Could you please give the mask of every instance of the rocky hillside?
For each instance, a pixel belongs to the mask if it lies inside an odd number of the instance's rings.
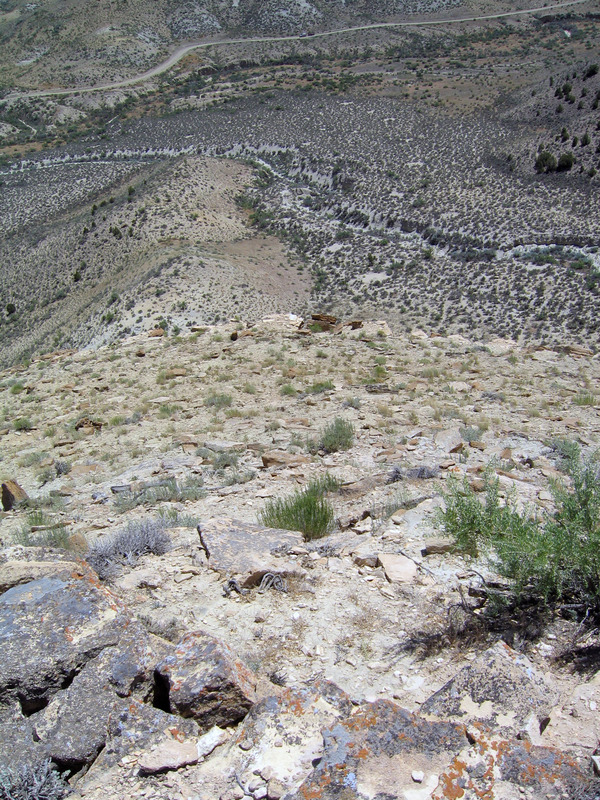
[[[49,797],[222,798],[412,798],[593,798],[598,796],[598,645],[593,608],[562,594],[544,606],[523,600],[491,613],[499,596],[514,597],[515,586],[485,554],[458,548],[447,509],[461,496],[469,509],[495,486],[498,519],[551,519],[565,505],[556,486],[578,487],[566,474],[564,455],[575,442],[588,457],[598,442],[597,357],[585,347],[523,348],[509,340],[392,332],[386,323],[272,315],[251,325],[232,322],[200,327],[175,337],[155,328],[96,350],[55,352],[0,375],[2,512],[0,564],[0,633],[4,663],[0,681],[0,766],[31,766],[16,782],[46,781]],[[311,495],[331,511],[316,539],[270,520],[278,501]]]
[[[242,0],[238,2],[159,0],[150,4],[141,0],[131,0],[116,4],[107,0],[99,2],[58,2],[54,0],[40,4],[27,3],[23,0],[4,0],[0,5],[0,42],[2,49],[0,68],[3,86],[10,86],[13,80],[25,75],[29,81],[52,80],[52,71],[57,69],[73,80],[84,75],[83,68],[87,64],[88,75],[124,77],[154,65],[175,43],[217,36],[255,36],[286,33],[299,34],[324,29],[449,10],[461,5],[460,0],[379,0],[369,3],[346,3],[341,0]]]

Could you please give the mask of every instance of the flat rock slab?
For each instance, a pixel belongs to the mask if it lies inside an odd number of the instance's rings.
[[[263,453],[262,458],[264,468],[275,467],[290,467],[299,466],[303,464],[310,463],[310,457],[300,454],[294,454],[281,450],[274,450]]]
[[[161,743],[150,751],[142,753],[138,760],[138,765],[142,774],[154,774],[174,770],[197,763],[199,759],[196,743],[192,741],[185,741],[181,742],[171,739]]]
[[[15,586],[48,577],[61,578],[70,578],[73,570],[73,563],[61,561],[6,561],[0,565],[0,594]]]
[[[559,695],[529,659],[500,642],[487,650],[468,666],[464,668],[421,706],[422,713],[468,722],[479,720],[511,736],[527,726],[532,714],[540,721],[548,718],[553,707],[558,701]]]
[[[209,567],[228,577],[236,576],[245,588],[258,584],[267,571],[284,575],[303,574],[295,563],[275,555],[277,550],[301,546],[304,542],[302,534],[298,532],[267,528],[229,518],[217,518],[200,524],[198,528],[201,543],[206,553]]]
[[[400,554],[392,554],[380,553],[378,556],[378,563],[384,570],[387,580],[391,583],[409,583],[413,581],[417,574],[418,568],[414,561]]]
[[[595,751],[600,741],[600,672],[590,682],[579,684],[564,704],[553,709],[550,716],[550,721],[544,731],[541,743],[565,749],[576,747],[585,748],[591,752]]]
[[[170,707],[184,717],[192,717],[205,731],[216,725],[222,727],[233,724],[244,718],[256,700],[256,676],[235,655],[232,649],[225,643],[203,632],[193,632],[185,635],[173,649],[156,667],[157,681],[162,693],[167,694]]]

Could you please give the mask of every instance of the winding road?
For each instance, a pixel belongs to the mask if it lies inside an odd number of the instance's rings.
[[[343,34],[380,29],[426,27],[492,20],[549,11],[589,2],[589,0],[567,0],[565,1],[531,8],[478,16],[429,20],[377,23],[307,34],[246,38],[193,42],[179,47],[163,62],[149,70],[134,77],[115,82],[88,87],[84,86],[69,89],[60,88],[18,93],[18,98],[33,98],[55,96],[61,96],[121,89],[141,83],[164,73],[180,61],[190,52],[211,47],[258,43],[273,43],[311,40]]]

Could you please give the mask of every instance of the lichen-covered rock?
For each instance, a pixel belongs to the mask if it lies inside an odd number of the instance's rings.
[[[238,777],[246,787],[258,774],[264,779],[268,797],[297,796],[297,791],[323,753],[322,729],[350,716],[354,707],[348,695],[332,682],[320,680],[305,686],[292,689],[286,688],[256,703],[227,745],[203,764],[199,773],[203,787],[209,797],[217,797],[239,790]]]
[[[286,798],[295,797],[314,800],[340,800],[384,798],[388,800],[409,797],[415,786],[412,774],[415,770],[423,771],[425,778],[418,797],[428,797],[438,784],[438,775],[444,771],[452,761],[455,753],[461,751],[467,743],[464,726],[448,722],[426,720],[387,701],[379,701],[361,707],[351,716],[323,731],[324,749],[322,760],[294,795],[288,794]]]
[[[193,717],[204,730],[216,725],[223,727],[235,723],[244,718],[256,700],[256,677],[235,655],[232,649],[225,643],[203,632],[195,632],[185,635],[172,651],[156,667],[157,686],[165,706],[185,717]]]
[[[558,693],[528,659],[501,642],[487,650],[423,703],[420,710],[424,713],[465,722],[480,720],[502,732],[503,736],[511,737],[527,726],[533,714],[538,721],[538,729],[558,700]]]
[[[153,693],[154,666],[165,650],[137,624],[122,604],[85,565],[57,561],[61,573],[15,586],[0,596],[0,646],[3,662],[0,678],[0,728],[12,728],[11,735],[0,737],[0,763],[14,763],[15,747],[21,763],[32,763],[49,757],[59,765],[74,770],[91,763],[106,744],[110,719],[124,707],[134,693],[147,700]]]
[[[100,584],[94,573],[83,565],[73,566],[70,578],[46,577],[13,587],[0,596],[0,649],[2,653],[2,670],[0,674],[0,700],[18,699],[24,711],[28,713],[44,707],[52,695],[58,691],[81,670],[84,664],[107,647],[115,646],[133,621],[123,605],[110,590]]]
[[[66,689],[55,694],[47,707],[33,717],[36,739],[44,744],[47,755],[58,765],[75,770],[93,761],[106,743],[110,718],[126,705],[123,698],[128,697],[139,687],[149,688],[156,656],[150,647],[148,639],[137,626],[132,626],[116,647],[105,648],[99,656],[89,661]]]
[[[0,705],[0,770],[13,768],[16,764],[31,764],[41,762],[44,758],[44,751],[41,745],[34,740],[32,720],[24,716],[18,703],[15,701]]]
[[[550,748],[535,746],[526,741],[504,740],[478,726],[469,730],[472,746],[458,753],[446,770],[439,776],[439,783],[432,795],[432,800],[447,800],[453,798],[464,800],[478,800],[482,798],[494,798],[510,800],[525,796],[533,800],[546,800],[550,797],[589,798],[597,796],[600,786],[573,755]]]
[[[194,721],[182,719],[134,699],[130,699],[110,716],[106,745],[92,765],[88,773],[78,782],[77,787],[82,796],[106,798],[106,787],[116,785],[126,776],[132,776],[139,771],[139,757],[141,753],[150,751],[162,742],[169,741],[180,742],[194,740],[198,737],[198,727]]]

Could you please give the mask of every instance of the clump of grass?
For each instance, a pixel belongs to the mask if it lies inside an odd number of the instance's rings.
[[[356,397],[352,397],[346,399],[343,404],[344,407],[352,408],[356,410],[360,410],[361,406],[360,398]]]
[[[573,397],[573,404],[580,406],[594,406],[596,403],[596,397],[592,393],[588,392],[583,392]]]
[[[337,452],[347,450],[351,448],[354,441],[354,425],[341,417],[336,417],[333,422],[326,426],[321,435],[319,442],[319,447],[327,453]]]
[[[301,531],[306,539],[310,540],[323,537],[332,529],[334,521],[334,512],[332,507],[325,497],[326,492],[339,488],[339,483],[328,474],[321,478],[314,480],[304,489],[296,492],[289,497],[281,499],[275,499],[268,501],[259,516],[259,521],[267,527]]]
[[[328,379],[328,380],[316,382],[309,387],[307,391],[311,394],[315,394],[322,393],[329,390],[333,390],[335,388],[332,380]]]
[[[501,506],[498,480],[487,475],[485,500],[481,502],[466,483],[452,481],[445,496],[445,510],[441,515],[441,522],[446,532],[454,538],[457,550],[473,557],[483,554],[488,558],[498,572],[510,581],[510,600],[518,607],[533,603],[553,609],[559,609],[571,616],[600,619],[600,477],[595,460],[582,460],[577,445],[563,449],[565,469],[571,480],[570,487],[558,480],[549,483],[556,509],[553,513],[544,512],[541,517],[517,509],[515,497],[509,496]]]
[[[100,540],[94,544],[88,553],[87,561],[102,580],[112,579],[123,565],[135,566],[140,556],[151,553],[158,555],[163,555],[171,548],[170,536],[166,533],[166,521],[160,517],[155,519],[149,519],[130,522],[125,529],[112,536]]]
[[[203,487],[203,480],[201,476],[189,475],[183,484],[179,485],[174,477],[157,483],[144,485],[138,492],[126,492],[118,494],[115,499],[115,505],[122,513],[142,505],[153,505],[160,502],[194,501],[203,498],[206,493]]]
[[[15,420],[13,426],[15,431],[29,431],[33,429],[33,425],[31,421],[28,417],[20,417]]]
[[[232,402],[232,398],[231,395],[224,393],[212,393],[207,396],[204,402],[204,405],[215,410],[219,410],[231,406]]]
[[[14,534],[15,541],[25,547],[54,547],[67,550],[69,543],[69,535],[66,527],[62,521],[57,522],[40,509],[35,509],[28,514],[26,520],[18,531]],[[40,528],[42,530],[34,530]]]

